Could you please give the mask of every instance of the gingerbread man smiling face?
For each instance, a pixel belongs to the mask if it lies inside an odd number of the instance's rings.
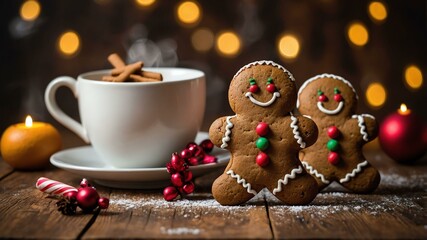
[[[211,139],[214,144],[231,152],[231,159],[223,174],[213,183],[212,192],[215,199],[222,205],[234,205],[243,203],[253,197],[265,187],[286,204],[307,204],[317,195],[317,184],[314,178],[304,170],[297,156],[299,150],[313,144],[317,136],[317,128],[313,121],[305,117],[296,117],[291,114],[296,102],[296,86],[292,74],[280,65],[270,61],[257,61],[249,64],[241,68],[236,74],[230,84],[229,91],[229,103],[236,115],[218,118],[211,126],[209,133]]]
[[[310,116],[316,122],[319,132],[318,139],[315,144],[308,148],[304,149],[300,152],[300,158],[307,171],[315,177],[321,190],[332,182],[336,181],[351,191],[364,193],[372,191],[378,186],[380,180],[380,176],[377,170],[369,164],[362,152],[362,148],[364,144],[374,139],[377,135],[377,124],[373,116],[367,114],[355,115],[356,111],[358,98],[355,90],[349,82],[341,77],[330,74],[323,74],[314,77],[306,81],[301,87],[298,93],[298,98],[297,107],[301,114]]]

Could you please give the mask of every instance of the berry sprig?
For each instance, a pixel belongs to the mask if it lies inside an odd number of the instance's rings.
[[[172,154],[170,162],[166,166],[168,173],[171,174],[171,186],[166,187],[163,191],[164,200],[171,201],[179,196],[183,197],[188,194],[191,194],[194,190],[195,186],[192,180],[193,179],[193,175],[188,166],[194,166],[202,164],[214,163],[217,161],[216,157],[208,154],[212,151],[213,147],[213,143],[208,139],[203,141],[199,145],[193,142],[187,144],[185,148],[179,153],[176,152]]]

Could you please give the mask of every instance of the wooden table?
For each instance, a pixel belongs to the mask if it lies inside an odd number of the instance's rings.
[[[373,165],[380,169],[383,178],[379,187],[372,195],[361,195],[342,192],[338,185],[330,187],[318,195],[309,206],[282,206],[270,193],[263,191],[247,204],[241,206],[223,207],[215,201],[210,193],[210,184],[221,172],[213,172],[196,180],[197,190],[187,199],[170,202],[164,201],[160,190],[153,191],[112,189],[96,185],[99,194],[110,198],[110,208],[97,213],[66,216],[57,211],[55,204],[57,199],[48,196],[35,188],[35,182],[42,175],[77,187],[82,177],[51,166],[43,171],[25,172],[15,171],[0,159],[0,238],[33,238],[42,239],[107,238],[111,239],[122,238],[197,238],[260,238],[264,239],[279,238],[293,239],[298,238],[339,238],[406,239],[410,238],[427,239],[427,157],[412,166],[398,165],[375,147],[364,150],[366,155]],[[67,137],[65,148],[73,147],[81,143]]]

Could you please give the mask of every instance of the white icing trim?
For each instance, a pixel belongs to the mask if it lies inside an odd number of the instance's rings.
[[[362,171],[362,167],[364,167],[368,165],[368,163],[365,159],[365,161],[358,164],[356,168],[352,170],[352,172],[345,175],[345,178],[339,179],[340,183],[345,183],[350,181],[350,178],[354,178],[356,175],[357,174],[361,172]]]
[[[228,145],[227,142],[228,142],[231,140],[230,136],[231,132],[231,128],[235,127],[234,126],[232,122],[231,123],[231,118],[233,118],[237,116],[235,115],[231,116],[229,116],[226,118],[226,122],[227,124],[225,130],[226,130],[224,135],[222,139],[222,145],[220,146],[223,150],[224,149],[229,146]]]
[[[235,78],[244,70],[249,68],[253,66],[260,65],[270,65],[274,67],[278,68],[283,71],[283,72],[287,74],[291,81],[295,82],[295,80],[292,74],[286,69],[282,66],[272,61],[262,60],[260,61],[256,61],[248,64],[244,66],[235,74],[233,78]]]
[[[230,170],[227,171],[226,174],[231,176],[232,178],[237,179],[237,183],[242,185],[247,191],[249,193],[254,194],[252,195],[257,195],[257,192],[251,188],[251,184],[246,182],[246,180],[240,177],[242,176],[239,175],[234,173],[234,171],[230,169]]]
[[[329,110],[323,107],[323,103],[319,101],[318,103],[317,101],[317,106],[320,111],[326,114],[330,115],[334,115],[338,113],[342,110],[344,106],[344,102],[342,101],[340,101],[336,109],[332,110]]]
[[[364,119],[364,117],[372,117],[374,119],[372,115],[367,114],[364,114],[360,115],[353,115],[352,118],[357,118],[358,122],[359,130],[360,128],[360,133],[362,136],[363,140],[367,142],[369,141],[369,137],[367,132],[366,131],[366,127]]]
[[[248,92],[244,95],[249,98],[250,101],[256,105],[263,107],[265,107],[269,106],[273,103],[274,103],[277,98],[280,97],[280,93],[278,92],[274,92],[272,98],[267,102],[261,102],[252,97],[252,93],[250,92]]]
[[[313,175],[321,180],[321,182],[325,184],[329,184],[330,182],[330,181],[326,179],[324,175],[320,173],[310,165],[307,162],[303,161],[301,162],[303,166],[304,166],[306,170],[308,170],[311,175]]]
[[[297,141],[297,142],[300,146],[300,148],[304,148],[306,147],[306,143],[305,143],[300,135],[299,128],[297,124],[298,120],[297,118],[292,115],[292,113],[289,114],[291,114],[291,118],[292,122],[291,122],[290,126],[293,130],[294,137]]]
[[[274,196],[277,193],[282,191],[282,184],[287,186],[289,179],[294,179],[296,178],[296,174],[299,174],[303,172],[303,169],[301,165],[297,167],[299,168],[294,168],[291,172],[290,174],[286,174],[283,179],[279,179],[277,189],[276,187],[273,191]]]
[[[310,83],[316,80],[323,78],[330,78],[341,81],[348,85],[352,90],[354,93],[356,97],[357,100],[358,98],[358,96],[354,88],[351,83],[347,80],[339,76],[331,74],[324,73],[313,77],[305,81],[298,91],[298,95],[296,107],[299,108],[300,103],[299,98],[300,95],[304,88]]]

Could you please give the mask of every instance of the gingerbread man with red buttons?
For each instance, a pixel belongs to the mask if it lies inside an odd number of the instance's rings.
[[[320,190],[324,188],[334,181],[337,182],[352,192],[361,193],[367,193],[375,190],[380,181],[380,177],[379,173],[366,159],[363,154],[362,149],[363,145],[372,140],[377,136],[378,132],[377,124],[374,117],[368,114],[356,115],[358,97],[355,90],[350,82],[341,77],[330,74],[322,74],[307,80],[299,89],[297,107],[300,113],[310,117],[317,125],[319,131],[319,135],[316,143],[309,147],[301,150],[300,155],[300,159],[306,170],[316,178]]]
[[[317,138],[317,128],[314,122],[306,117],[293,115],[292,111],[295,107],[297,92],[295,81],[291,73],[283,67],[271,61],[258,61],[246,65],[237,72],[231,81],[228,94],[230,106],[236,115],[219,118],[213,122],[209,131],[210,140],[216,145],[231,152],[231,158],[223,174],[214,181],[212,191],[214,197],[221,205],[235,205],[244,203],[253,197],[265,187],[281,201],[287,204],[306,204],[312,201],[318,192],[318,187],[315,179],[305,171],[298,157],[298,152],[314,143]]]

